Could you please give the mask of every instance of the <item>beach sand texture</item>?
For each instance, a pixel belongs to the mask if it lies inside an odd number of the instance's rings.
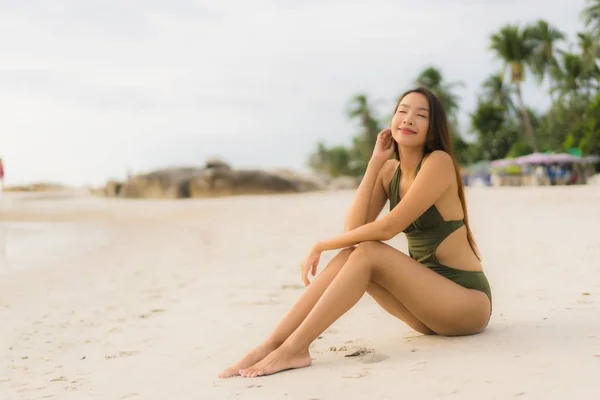
[[[384,311],[367,295],[312,345],[313,367],[255,379],[218,379],[217,373],[240,358],[267,334],[303,291],[299,267],[313,242],[341,232],[343,216],[352,199],[353,191],[307,193],[296,195],[246,196],[215,199],[168,201],[102,199],[79,194],[68,195],[4,193],[0,209],[0,399],[320,399],[600,399],[600,186],[469,189],[467,193],[473,231],[483,254],[484,267],[493,289],[494,311],[489,328],[483,334],[458,338],[421,336]],[[402,234],[389,242],[403,251],[407,247]],[[320,271],[335,253],[326,252],[321,260]]]

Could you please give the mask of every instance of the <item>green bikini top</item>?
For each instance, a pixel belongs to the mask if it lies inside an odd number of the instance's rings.
[[[452,233],[464,225],[464,219],[448,221],[444,220],[434,203],[429,209],[428,209],[404,230],[408,241],[408,247],[410,256],[420,262],[432,261],[437,262],[435,258],[435,253],[439,245]],[[390,211],[401,201],[399,188],[400,184],[400,164],[396,170],[389,185]],[[416,170],[417,174],[421,167],[422,159]]]

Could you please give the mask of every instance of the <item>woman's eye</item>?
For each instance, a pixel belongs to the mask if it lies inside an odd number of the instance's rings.
[[[418,114],[418,116],[425,118],[427,117],[424,115]]]

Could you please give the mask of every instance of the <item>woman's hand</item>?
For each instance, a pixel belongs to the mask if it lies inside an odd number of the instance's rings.
[[[302,279],[306,287],[311,283],[308,279],[309,270],[313,276],[315,276],[322,251],[318,244],[313,247],[308,255],[302,264],[301,269],[301,273]]]
[[[383,163],[391,158],[394,152],[394,144],[395,142],[390,129],[384,129],[378,134],[376,142],[371,159]]]

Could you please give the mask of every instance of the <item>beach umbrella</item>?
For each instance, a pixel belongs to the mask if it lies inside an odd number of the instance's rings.
[[[504,168],[515,163],[513,159],[498,159],[490,162],[490,167],[495,169],[496,168]]]
[[[534,153],[527,155],[518,157],[515,162],[519,165],[541,164],[568,163],[574,163],[581,162],[582,159],[567,153],[548,154],[542,153]]]

